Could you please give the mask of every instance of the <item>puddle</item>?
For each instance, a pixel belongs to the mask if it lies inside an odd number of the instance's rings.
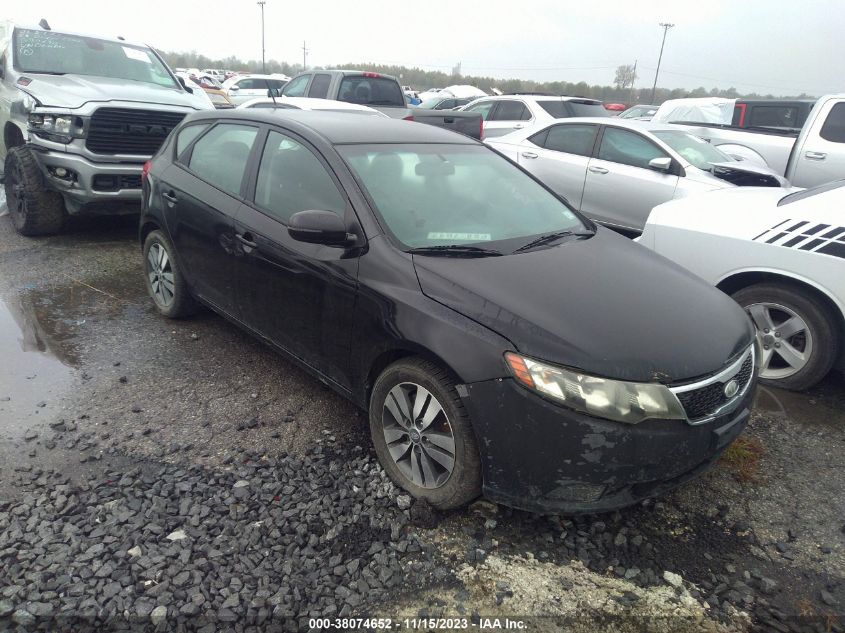
[[[819,384],[806,392],[793,392],[760,385],[756,396],[754,407],[768,414],[786,418],[810,426],[838,427],[845,430],[845,379],[836,372],[833,372]]]
[[[22,295],[0,298],[0,348],[2,355],[0,366],[0,433],[13,439],[20,437],[36,423],[50,418],[51,406],[55,406],[59,396],[69,388],[72,380],[72,369],[77,357],[61,344],[61,335],[50,328],[49,323],[31,302],[32,296]]]

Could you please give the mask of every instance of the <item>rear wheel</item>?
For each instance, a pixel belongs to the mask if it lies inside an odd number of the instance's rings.
[[[455,382],[447,371],[435,364],[421,359],[403,359],[387,368],[376,381],[371,398],[369,415],[371,434],[379,460],[393,481],[417,498],[424,499],[436,508],[447,509],[463,506],[480,494],[482,478],[479,453],[471,423],[455,388]]]
[[[5,180],[5,191],[7,204],[14,227],[21,235],[30,236],[46,235],[58,233],[64,225],[65,215],[64,201],[58,192],[46,190],[44,186],[41,171],[30,149],[24,146],[9,148],[4,164]]]
[[[198,305],[190,294],[182,272],[173,256],[174,250],[172,244],[165,234],[159,230],[154,230],[146,237],[143,248],[146,286],[149,294],[160,313],[169,318],[181,318],[196,313]]]
[[[837,356],[840,342],[834,318],[827,306],[812,294],[790,285],[775,283],[761,283],[744,288],[731,295],[748,313],[754,322],[761,350],[760,369],[761,381],[774,386],[792,390],[802,390],[813,386],[829,372]]]

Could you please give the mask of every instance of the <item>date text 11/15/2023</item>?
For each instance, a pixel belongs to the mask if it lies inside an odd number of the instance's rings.
[[[478,617],[468,618],[464,617],[448,618],[352,618],[313,618],[309,620],[309,629],[314,630],[353,630],[357,629],[368,630],[441,630],[453,629],[458,630],[464,629],[482,631],[511,630],[527,630],[525,621],[518,619],[491,617]]]

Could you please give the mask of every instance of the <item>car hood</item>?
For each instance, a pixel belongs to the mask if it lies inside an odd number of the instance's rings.
[[[523,354],[604,377],[634,381],[682,382],[715,372],[752,343],[754,335],[749,319],[730,298],[672,262],[609,230],[600,228],[595,237],[572,239],[555,246],[502,257],[470,258],[414,256],[414,264],[424,294],[507,338]]]
[[[169,88],[153,84],[101,77],[68,74],[64,75],[23,74],[32,80],[25,88],[17,86],[34,98],[43,106],[77,109],[90,102],[107,102],[112,101],[137,102],[170,106],[179,106],[196,110],[209,109],[211,105],[205,95],[195,95],[176,88]]]

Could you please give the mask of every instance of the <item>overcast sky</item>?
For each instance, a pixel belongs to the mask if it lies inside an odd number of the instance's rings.
[[[429,0],[423,4],[406,0],[265,0],[266,57],[301,63],[303,39],[308,49],[308,65],[328,65],[360,61],[391,63],[448,71],[460,61],[463,73],[540,80],[586,81],[591,84],[612,84],[616,66],[638,60],[638,87],[652,86],[662,32],[658,22],[676,23],[668,32],[659,85],[667,88],[734,87],[743,92],[783,94],[844,92],[845,86],[841,49],[845,28],[845,0],[497,0]],[[55,27],[95,34],[122,35],[166,50],[197,51],[215,58],[233,54],[242,58],[261,59],[260,9],[254,0],[203,1],[181,0],[41,0],[37,1],[4,0],[0,15],[31,24],[44,17]]]

